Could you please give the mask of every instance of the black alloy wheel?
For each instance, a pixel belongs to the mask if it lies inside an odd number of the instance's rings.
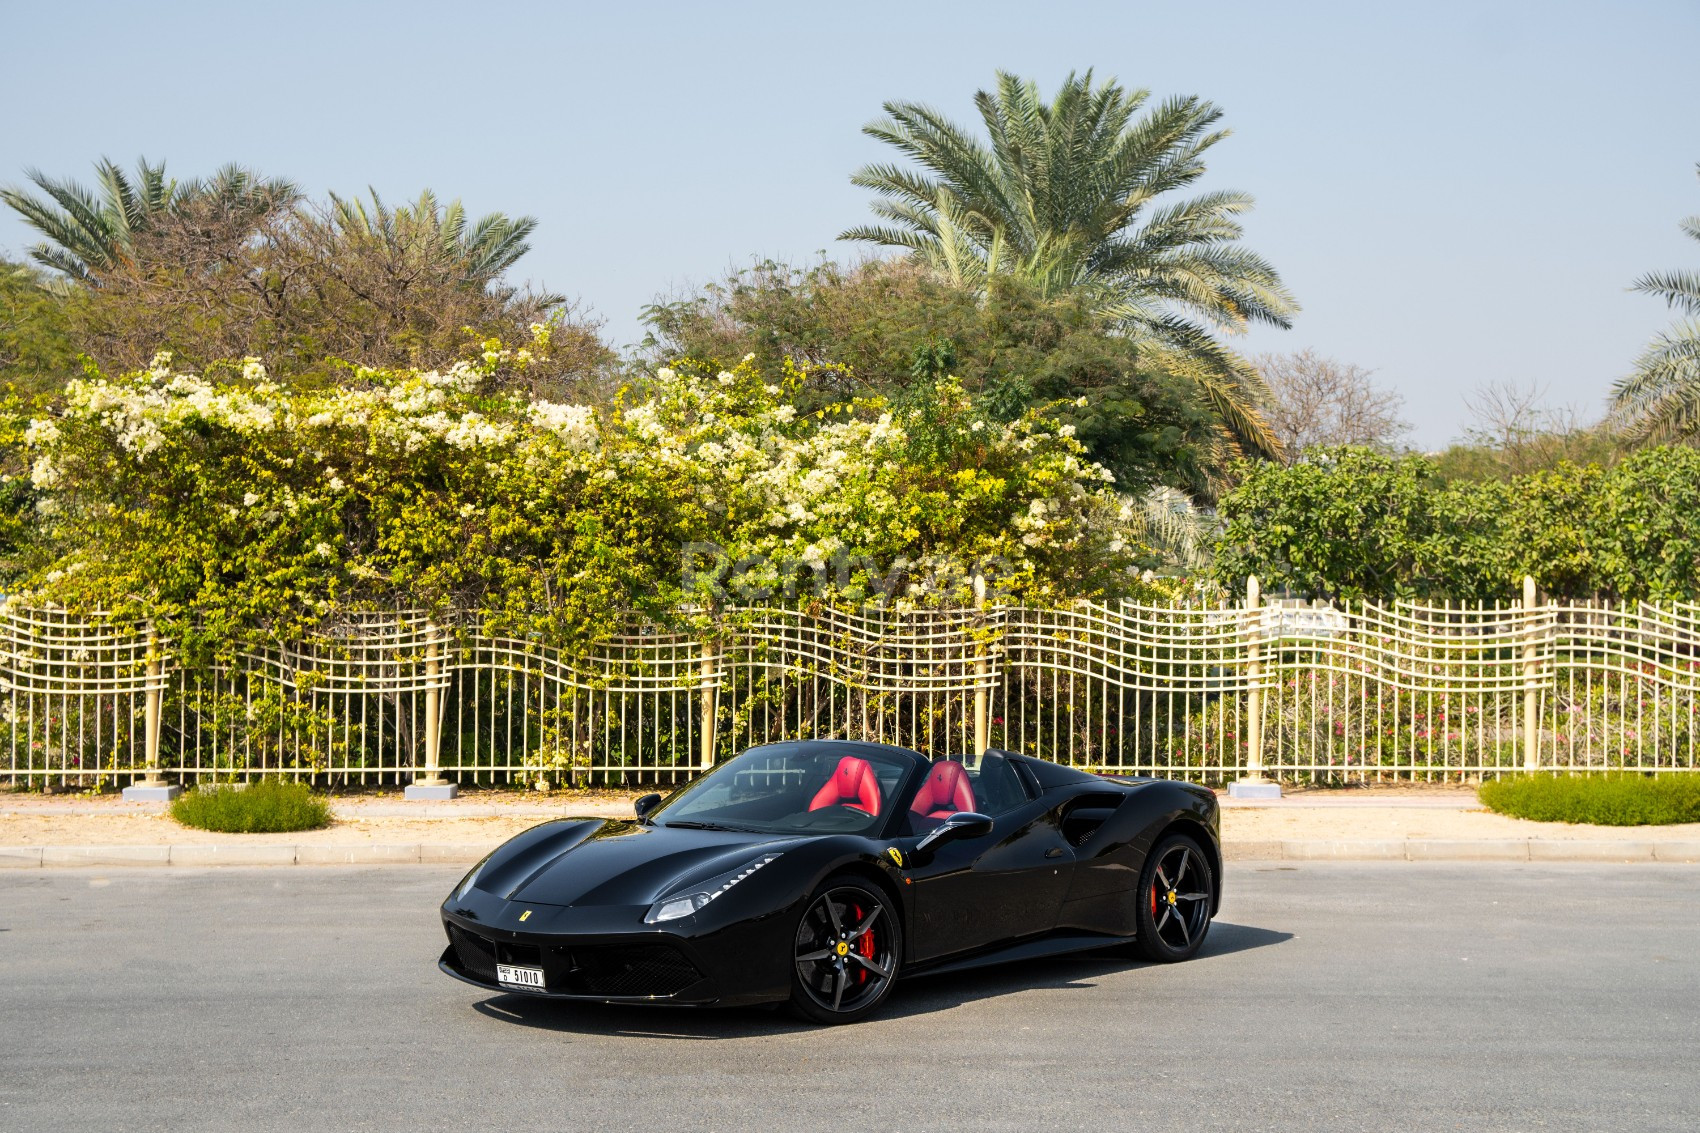
[[[1141,876],[1138,907],[1138,930],[1134,950],[1144,959],[1159,962],[1175,962],[1189,959],[1201,948],[1210,924],[1213,887],[1210,860],[1192,838],[1177,833],[1161,840],[1148,858]]]
[[[858,877],[837,876],[824,883],[809,902],[795,933],[792,1008],[797,1014],[812,1021],[831,1024],[855,1022],[869,1015],[888,995],[896,979],[901,955],[901,925],[890,900],[876,885]]]

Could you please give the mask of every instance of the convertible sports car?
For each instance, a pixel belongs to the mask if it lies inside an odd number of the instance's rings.
[[[1188,959],[1200,948],[1220,900],[1219,817],[1212,792],[1180,781],[1104,777],[1004,751],[987,751],[973,765],[873,743],[803,741],[753,747],[671,794],[638,799],[636,820],[569,819],[544,823],[509,840],[466,875],[440,909],[450,943],[438,963],[444,972],[482,988],[586,1001],[712,1005],[788,1003],[798,1015],[823,1023],[855,1022],[875,1011],[901,977],[1114,946],[1162,963]]]

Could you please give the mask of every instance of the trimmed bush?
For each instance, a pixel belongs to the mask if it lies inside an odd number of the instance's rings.
[[[1477,790],[1480,801],[1490,809],[1506,815],[1540,821],[1622,826],[1700,823],[1700,775],[1676,773],[1651,776],[1637,773],[1607,773],[1595,775],[1519,775],[1486,782]]]
[[[314,795],[304,783],[265,779],[244,788],[225,785],[198,789],[184,794],[172,802],[171,815],[183,825],[211,831],[245,833],[289,832],[325,827],[330,819],[328,803]]]

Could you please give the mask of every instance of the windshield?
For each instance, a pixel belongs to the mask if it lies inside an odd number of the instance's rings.
[[[664,826],[718,828],[769,833],[868,833],[881,824],[914,762],[873,747],[797,743],[769,745],[748,750],[691,784],[653,814],[653,820]]]

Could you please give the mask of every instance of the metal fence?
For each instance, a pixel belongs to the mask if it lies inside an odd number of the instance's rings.
[[[20,782],[127,783],[151,768],[180,779],[285,774],[336,784],[392,784],[445,775],[462,783],[677,782],[754,743],[797,737],[869,738],[940,754],[1003,747],[1089,768],[1220,781],[1249,773],[1329,781],[1476,777],[1519,768],[1694,770],[1700,686],[1700,607],[1523,602],[1500,606],[1263,603],[1253,586],[1242,601],[1213,605],[1074,604],[915,611],[770,608],[725,610],[709,635],[640,625],[580,657],[543,643],[488,634],[474,621],[441,626],[416,613],[351,616],[318,639],[240,655],[221,667],[190,668],[148,627],[10,604],[0,611],[0,770]]]

